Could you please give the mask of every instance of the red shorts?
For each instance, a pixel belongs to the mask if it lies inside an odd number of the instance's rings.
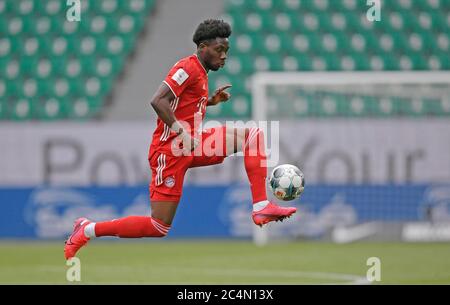
[[[200,144],[198,148],[194,151],[192,155],[184,156],[174,156],[169,149],[165,149],[155,150],[150,153],[149,162],[152,173],[152,178],[149,187],[151,201],[164,201],[177,202],[181,199],[184,177],[186,172],[189,168],[219,164],[226,158],[226,126],[207,129],[202,132]]]

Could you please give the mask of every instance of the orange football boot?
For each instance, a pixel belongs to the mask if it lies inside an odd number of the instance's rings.
[[[74,224],[74,228],[72,233],[65,242],[64,252],[66,260],[74,257],[79,249],[87,244],[90,238],[86,237],[84,233],[84,229],[87,225],[91,223],[87,218],[78,218]]]

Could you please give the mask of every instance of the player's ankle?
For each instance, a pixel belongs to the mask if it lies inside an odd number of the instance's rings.
[[[257,212],[263,210],[269,203],[269,201],[267,200],[263,200],[265,201],[261,201],[253,204],[253,212]]]
[[[95,231],[95,227],[96,223],[94,222],[85,226],[84,231],[84,235],[88,238],[95,238],[96,236]]]

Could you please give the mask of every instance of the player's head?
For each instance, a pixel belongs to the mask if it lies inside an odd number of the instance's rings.
[[[230,25],[222,20],[213,19],[209,19],[202,22],[197,28],[192,39],[197,46],[198,54],[201,58],[202,62],[206,65],[206,68],[215,71],[224,66],[229,46],[228,38],[231,34],[231,29]]]

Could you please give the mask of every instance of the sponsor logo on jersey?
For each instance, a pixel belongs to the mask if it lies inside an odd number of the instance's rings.
[[[189,76],[181,67],[180,69],[178,69],[176,73],[172,76],[172,80],[174,80],[178,85],[182,85],[186,80]]]

